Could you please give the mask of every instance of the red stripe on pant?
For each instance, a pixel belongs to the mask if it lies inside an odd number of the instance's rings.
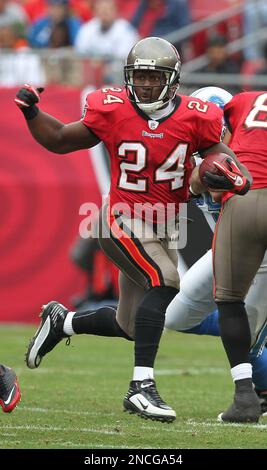
[[[159,286],[161,285],[160,277],[157,271],[144,257],[129,235],[121,229],[114,216],[111,212],[109,206],[107,209],[107,222],[113,236],[120,242],[130,255],[133,259],[148,276],[149,276],[152,287]]]

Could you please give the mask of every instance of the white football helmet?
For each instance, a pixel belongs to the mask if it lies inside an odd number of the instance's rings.
[[[217,87],[210,86],[208,87],[204,87],[197,90],[190,95],[190,96],[198,98],[205,102],[211,102],[213,103],[220,108],[223,109],[224,107],[233,97],[229,92],[221,88]],[[221,136],[221,140],[223,140],[223,138],[226,132],[226,127],[224,119],[223,122],[223,127]]]
[[[233,97],[229,92],[221,88],[217,87],[210,86],[208,87],[204,87],[197,90],[190,95],[191,96],[200,99],[205,102],[208,101],[208,102],[212,102],[222,109],[224,108],[225,104],[229,102]]]

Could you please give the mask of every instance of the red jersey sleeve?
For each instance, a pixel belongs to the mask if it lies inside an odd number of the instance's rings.
[[[85,104],[81,120],[82,123],[92,131],[102,141],[106,133],[107,121],[103,107],[100,105],[102,104],[101,99],[102,98],[101,94],[101,90],[97,90],[87,95]]]
[[[242,94],[236,94],[224,107],[224,117],[226,125],[230,132],[232,133],[235,122],[235,117],[234,119],[235,113],[233,111],[236,105],[239,104],[240,100],[242,100]]]
[[[84,125],[94,132],[99,139],[104,141],[109,136],[111,129],[116,123],[118,120],[118,109],[125,100],[125,90],[117,87],[105,88],[97,90],[87,95],[86,101],[81,121]]]
[[[267,93],[262,91],[251,91],[238,94],[225,106],[225,117],[229,124],[229,129],[231,132],[231,139],[228,145],[235,153],[239,161],[246,166],[253,178],[253,182],[251,189],[267,188],[267,159],[266,155],[267,141],[267,127],[266,118],[267,114],[266,110],[267,102]]]
[[[196,134],[198,136],[197,143],[197,148],[196,150],[200,153],[206,149],[220,142],[223,126],[223,114],[222,110],[212,103],[209,103],[207,112],[202,114],[201,117],[198,112],[198,119],[196,119],[196,127],[197,125]]]

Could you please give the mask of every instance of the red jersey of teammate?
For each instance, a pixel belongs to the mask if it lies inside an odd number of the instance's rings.
[[[188,199],[188,181],[191,171],[190,156],[198,150],[203,150],[219,142],[222,129],[222,111],[212,103],[205,103],[195,98],[177,95],[174,109],[171,115],[156,121],[150,118],[128,100],[125,90],[120,88],[104,88],[88,95],[82,122],[95,133],[98,138],[105,144],[110,156],[111,164],[111,179],[110,200],[111,208],[117,203],[127,203],[133,212],[138,212],[134,206],[137,202],[143,204],[148,203],[152,204],[161,203],[166,208],[167,203],[174,203],[176,214],[179,210],[179,203],[184,202]]]
[[[252,92],[241,93],[233,97],[231,101],[225,105],[224,110],[226,120],[232,135],[229,145],[238,157],[239,161],[247,167],[253,178],[253,182],[251,189],[267,187],[267,96],[267,92]]]

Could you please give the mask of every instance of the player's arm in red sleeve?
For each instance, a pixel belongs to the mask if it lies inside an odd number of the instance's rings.
[[[222,176],[215,176],[211,175],[211,183],[210,187],[213,189],[226,190],[231,190],[240,194],[245,194],[249,188],[252,182],[252,178],[246,167],[239,162],[235,154],[228,146],[221,142],[219,142],[222,128],[222,114],[213,108],[213,115],[211,114],[209,118],[205,118],[202,128],[204,132],[201,135],[199,145],[203,147],[199,151],[201,157],[204,158],[209,154],[214,153],[224,153],[229,155],[234,161],[230,171],[228,167],[222,168]],[[197,166],[192,173],[190,181],[190,189],[192,194],[199,194],[206,190],[206,189],[200,180]],[[234,179],[235,177],[238,184],[235,188]]]
[[[231,115],[235,107],[242,99],[242,94],[236,94],[231,100],[231,101],[226,104],[224,108],[224,116],[225,122],[227,126],[227,130],[224,137],[224,143],[227,144],[229,143],[231,137],[232,127],[232,117]],[[235,154],[228,146],[227,148],[227,152],[225,150],[224,153],[230,153],[228,154],[234,159],[237,166],[241,173],[252,183],[252,177],[246,167],[240,163]],[[231,153],[228,152],[230,151]]]
[[[212,184],[209,185],[210,189],[227,190],[242,195],[246,194],[250,187],[252,183],[253,179],[251,175],[246,166],[240,163],[235,154],[229,147],[222,143],[219,148],[217,145],[212,148],[212,150],[205,153],[205,156],[210,153],[217,152],[228,154],[231,158],[227,159],[227,164],[222,164],[215,161],[215,165],[220,171],[222,176],[212,175],[210,174]]]
[[[96,145],[99,141],[98,137],[80,121],[74,122],[69,124],[65,124],[48,114],[39,109],[36,105],[40,99],[40,93],[43,89],[36,89],[28,85],[24,85],[18,92],[14,101],[23,113],[26,119],[28,127],[32,135],[37,142],[50,151],[56,153],[63,154],[78,150],[92,147]]]
[[[245,194],[249,189],[253,181],[252,177],[247,168],[239,162],[234,152],[229,147],[222,143],[218,143],[203,151],[200,155],[204,158],[211,153],[224,153],[229,155],[234,161],[232,164],[230,158],[229,161],[231,168],[220,166],[221,176],[208,174],[210,177],[209,188],[213,190],[226,190],[238,193],[239,194]],[[207,190],[200,180],[197,166],[193,171],[190,180],[190,192],[194,195],[198,195]],[[237,187],[233,182],[236,177]],[[240,177],[237,180],[236,176]]]
[[[242,92],[236,95],[224,106],[223,114],[224,112],[224,119],[227,127],[232,134],[232,130],[236,123],[236,119],[238,119],[239,115],[239,113],[235,113],[236,106],[242,106],[243,96]]]
[[[199,155],[203,158],[211,153],[225,153],[232,157],[241,173],[251,182],[252,178],[246,167],[239,162],[234,152],[230,148],[220,141],[223,123],[223,113],[221,109],[210,103],[209,110],[206,115],[202,116],[199,135]],[[242,98],[241,95],[235,95],[230,102],[225,105],[224,112],[228,124],[229,119],[228,118],[236,102]]]

